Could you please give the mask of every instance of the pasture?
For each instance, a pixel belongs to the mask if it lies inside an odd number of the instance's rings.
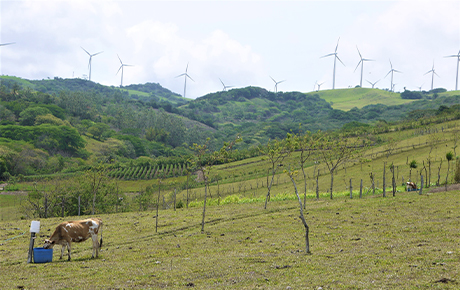
[[[159,211],[158,233],[155,233],[155,211],[99,215],[104,221],[103,237],[104,241],[99,258],[91,260],[91,241],[73,245],[72,261],[59,260],[60,247],[55,247],[53,263],[27,264],[30,220],[0,221],[0,277],[3,289],[190,289],[426,289],[458,289],[460,269],[460,220],[458,191],[419,194],[411,192],[400,193],[395,197],[367,196],[361,199],[338,197],[334,199],[307,200],[305,216],[310,228],[311,255],[305,254],[304,230],[299,217],[299,206],[297,200],[271,201],[265,211],[261,202],[207,206],[205,233],[200,233],[202,208],[198,207]],[[61,221],[76,219],[80,217],[41,219],[41,230],[34,246],[40,246]]]

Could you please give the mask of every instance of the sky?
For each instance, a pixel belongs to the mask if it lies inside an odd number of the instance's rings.
[[[310,92],[319,88],[314,83],[321,83],[321,90],[332,88],[334,57],[321,57],[336,51],[340,61],[336,63],[335,89],[354,87],[360,84],[361,72],[359,50],[363,58],[372,59],[363,63],[363,87],[371,87],[370,82],[380,89],[389,89],[391,85],[390,60],[394,70],[394,91],[431,89],[432,74],[427,72],[435,68],[434,87],[455,90],[457,59],[445,56],[460,54],[460,1],[200,1],[42,1],[0,0],[0,44],[14,42],[14,44],[0,47],[0,74],[35,80],[54,78],[89,78],[89,56],[82,48],[92,54],[103,52],[92,57],[91,81],[106,85],[120,86],[121,81],[120,58],[124,64],[131,65],[123,67],[123,85],[156,83],[178,94],[184,95],[184,76],[176,77],[186,71],[193,80],[187,79],[186,97],[194,99],[223,89],[223,84],[237,88],[255,86],[274,91],[274,80],[279,82],[278,91],[291,91]]]

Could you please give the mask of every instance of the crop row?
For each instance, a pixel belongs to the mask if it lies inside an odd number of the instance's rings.
[[[108,174],[110,177],[122,180],[145,180],[154,179],[159,177],[163,178],[168,177],[173,177],[182,176],[186,168],[186,165],[178,164],[165,164],[167,165],[155,166],[138,166],[119,168],[110,171]]]

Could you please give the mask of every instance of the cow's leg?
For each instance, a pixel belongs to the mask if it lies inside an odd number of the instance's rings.
[[[98,257],[99,248],[99,244],[97,240],[97,234],[93,234],[95,233],[91,234],[92,241],[93,243],[93,247],[92,258],[97,257]]]
[[[71,259],[71,246],[70,242],[67,242],[68,256],[68,261],[72,260]]]
[[[66,247],[66,244],[62,244],[61,252],[60,257],[61,260],[63,258],[63,254]]]

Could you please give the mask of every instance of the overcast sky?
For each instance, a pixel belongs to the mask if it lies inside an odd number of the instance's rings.
[[[16,42],[12,45],[0,47],[0,74],[30,79],[65,78],[88,78],[88,56],[82,47],[92,54],[104,51],[92,59],[91,81],[107,85],[120,86],[121,71],[117,74],[120,64],[117,54],[125,64],[133,65],[124,69],[123,85],[153,82],[182,95],[184,86],[184,78],[175,78],[184,72],[188,63],[188,73],[193,80],[187,82],[187,97],[195,98],[223,89],[220,79],[228,86],[240,87],[257,86],[273,91],[274,83],[270,77],[283,82],[278,85],[278,91],[292,91],[309,92],[314,90],[315,82],[322,83],[321,90],[332,88],[334,57],[320,58],[334,52],[339,38],[338,56],[345,66],[337,62],[335,88],[344,88],[359,85],[360,77],[358,48],[364,58],[376,60],[364,63],[363,87],[371,87],[368,82],[377,82],[377,88],[390,88],[391,75],[384,76],[390,71],[390,59],[394,68],[402,73],[394,73],[395,91],[414,90],[431,88],[431,73],[423,75],[434,67],[437,74],[434,78],[434,86],[454,90],[457,59],[444,57],[460,53],[460,1],[182,1],[0,1],[0,43]]]

